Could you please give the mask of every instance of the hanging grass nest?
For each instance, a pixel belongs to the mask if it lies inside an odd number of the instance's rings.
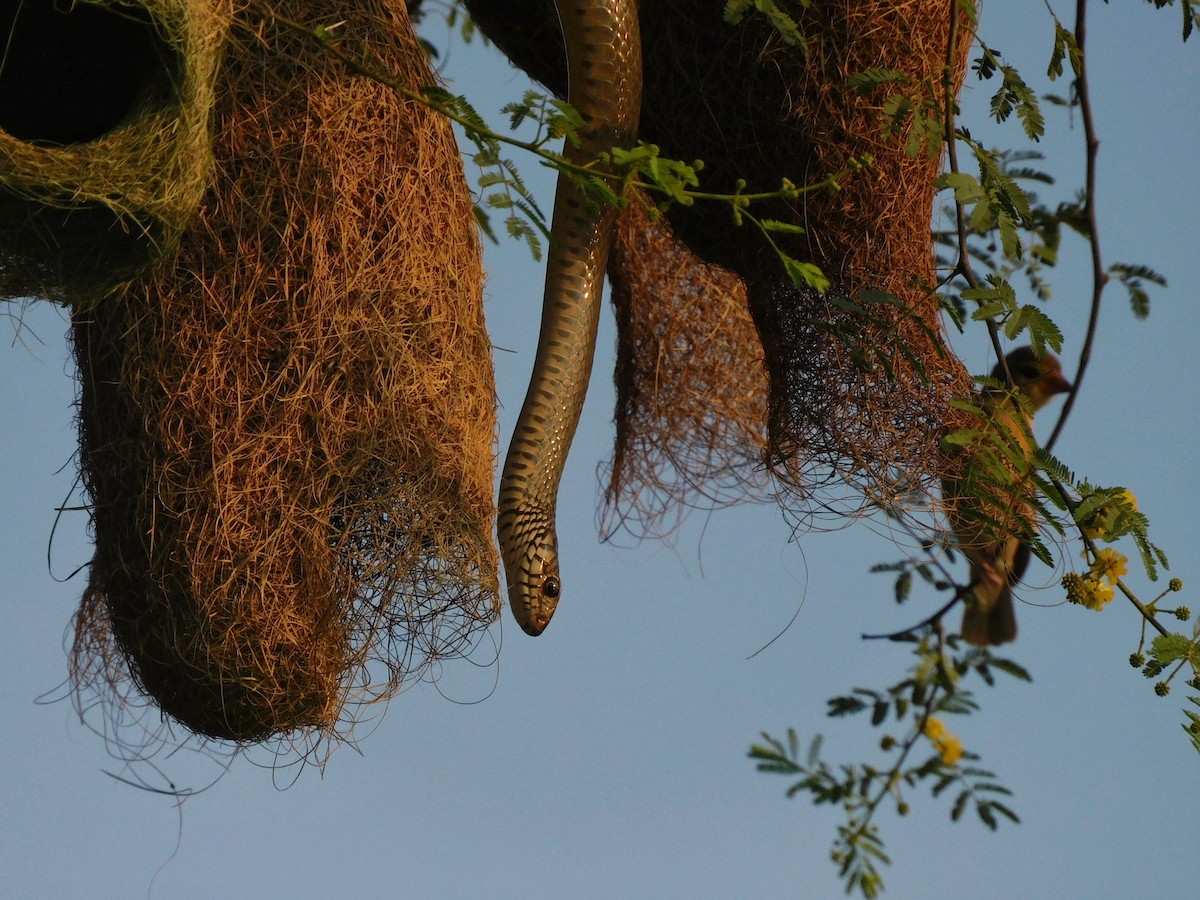
[[[898,91],[939,105],[961,85],[971,38],[969,23],[952,5],[926,0],[876,4],[832,0],[792,8],[807,49],[788,43],[765,17],[752,12],[736,27],[724,21],[725,4],[711,0],[642,0],[640,9],[645,68],[640,136],[671,158],[704,160],[703,188],[732,193],[741,179],[746,193],[776,190],[784,177],[799,185],[821,181],[856,159],[871,158],[867,169],[843,180],[842,187],[755,206],[756,215],[802,226],[806,233],[783,244],[790,256],[818,265],[832,282],[826,294],[792,288],[778,258],[755,228],[734,228],[728,207],[701,203],[667,209],[672,231],[698,258],[684,264],[681,252],[645,253],[634,275],[629,256],[609,270],[619,305],[619,357],[639,359],[642,375],[618,374],[618,433],[644,435],[617,451],[612,481],[628,499],[658,493],[659,501],[634,500],[629,515],[681,497],[678,485],[691,482],[693,498],[760,493],[762,473],[739,464],[711,468],[712,459],[743,459],[748,431],[742,426],[696,429],[689,417],[641,416],[644,397],[655,396],[659,408],[690,406],[692,392],[721,380],[728,396],[742,397],[766,387],[766,461],[791,489],[784,502],[797,512],[847,498],[856,507],[865,488],[877,500],[930,483],[943,466],[938,443],[950,398],[970,391],[970,380],[940,339],[930,221],[941,148],[906,150],[911,122],[888,132],[884,103]],[[467,0],[482,29],[521,67],[557,93],[564,90],[562,51],[554,32],[552,0]],[[688,303],[666,298],[660,289],[675,284],[711,298],[690,308],[696,315],[666,325],[675,345],[700,348],[686,369],[706,373],[699,387],[683,378],[662,378],[662,369],[643,357],[642,337],[662,313]],[[743,324],[724,314],[720,288],[702,287],[715,264],[742,279],[759,342],[747,342]],[[638,462],[632,447],[670,445],[690,448],[675,457],[699,461],[682,474]],[[892,69],[898,81],[874,92],[859,92],[852,79],[871,69]],[[748,359],[765,362],[767,381],[750,372]],[[641,221],[643,247],[656,242],[647,232],[660,224]],[[950,52],[951,15],[960,15],[954,49]],[[710,414],[727,414],[719,398]],[[731,364],[732,346],[745,356]]]
[[[0,47],[0,298],[42,296],[70,305],[91,302],[114,284],[133,276],[170,252],[194,213],[211,175],[210,129],[215,79],[233,4],[227,0],[102,0],[62,3],[51,0],[21,0],[0,10]]]
[[[361,704],[386,697],[443,658],[465,652],[498,612],[497,560],[493,542],[494,386],[482,312],[480,247],[459,154],[445,118],[379,84],[352,74],[316,42],[248,7],[222,39],[172,45],[181,59],[199,47],[224,48],[215,86],[211,139],[195,143],[203,156],[182,169],[212,173],[172,252],[158,268],[100,296],[51,295],[72,301],[72,334],[80,375],[80,462],[97,546],[76,626],[73,666],[78,689],[102,691],[119,725],[143,691],[174,719],[201,735],[246,742],[307,728],[331,735],[352,724]],[[360,0],[337,9],[340,31],[402,82],[415,88],[435,81],[402,7],[384,0]],[[305,20],[311,4],[292,0],[274,5],[279,14]],[[208,15],[206,4],[180,1],[176,17]],[[83,143],[72,152],[103,156],[102,150]]]
[[[808,44],[807,60],[774,37],[765,41],[764,64],[777,64],[787,88],[782,146],[805,147],[803,180],[815,180],[843,166],[850,157],[871,158],[870,168],[844,180],[840,190],[817,192],[789,205],[783,220],[805,226],[806,233],[789,252],[819,265],[832,284],[825,294],[797,289],[773,275],[770,260],[760,255],[756,266],[748,250],[732,261],[748,283],[751,310],[761,335],[770,379],[770,460],[800,492],[789,495],[794,501],[815,488],[818,503],[826,503],[847,482],[850,506],[863,501],[889,503],[936,480],[945,466],[939,442],[947,423],[957,418],[947,401],[971,392],[969,375],[942,342],[930,224],[941,151],[939,137],[907,146],[916,126],[909,120],[891,132],[885,106],[891,96],[904,92],[917,103],[930,102],[935,118],[962,83],[973,32],[958,8],[930,0],[881,4],[846,2],[815,4],[799,22]],[[856,88],[854,76],[873,70],[892,70],[900,85],[865,93]]]
[[[762,462],[766,444],[767,382],[760,343],[748,309],[744,283],[731,272],[702,262],[675,237],[666,218],[652,216],[640,197],[618,219],[617,233],[609,260],[611,295],[620,337],[614,378],[617,388],[616,437],[613,458],[607,465],[606,506],[602,529],[606,536],[622,528],[636,536],[668,536],[678,525],[683,512],[695,506],[713,508],[767,495],[772,483]]]

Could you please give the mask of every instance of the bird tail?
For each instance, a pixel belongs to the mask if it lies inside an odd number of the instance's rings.
[[[968,643],[982,647],[998,645],[1016,640],[1017,630],[1012,593],[1008,585],[1003,585],[991,596],[977,587],[973,593],[966,598],[961,634]]]

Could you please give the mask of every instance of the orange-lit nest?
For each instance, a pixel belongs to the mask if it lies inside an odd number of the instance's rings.
[[[73,669],[79,688],[106,691],[117,703],[130,702],[129,677],[171,716],[202,735],[247,742],[308,727],[331,733],[353,722],[357,705],[385,697],[441,659],[466,651],[498,612],[492,495],[495,390],[482,314],[480,247],[457,148],[445,118],[345,69],[310,40],[261,19],[243,10],[230,32],[215,92],[214,177],[176,252],[159,270],[73,311],[73,338],[80,371],[80,464],[89,496],[96,551],[77,622]],[[340,5],[340,33],[361,41],[386,69],[414,87],[434,81],[402,7],[382,0]],[[303,20],[311,4],[295,0],[275,5],[279,13]]]
[[[742,178],[747,192],[775,190],[785,177],[800,185],[819,181],[844,168],[851,158],[872,157],[872,165],[833,190],[755,207],[757,215],[801,225],[807,232],[784,245],[791,256],[820,265],[833,284],[826,296],[787,287],[780,261],[755,229],[733,227],[728,208],[710,203],[667,210],[674,233],[700,258],[689,260],[677,245],[665,246],[646,219],[624,225],[623,245],[644,248],[638,257],[618,251],[610,271],[619,308],[619,356],[638,365],[619,364],[618,447],[609,495],[622,517],[662,521],[666,506],[687,501],[760,495],[763,473],[747,464],[746,410],[765,409],[768,434],[763,456],[792,489],[782,501],[799,514],[837,498],[855,509],[865,488],[878,500],[927,484],[943,466],[938,441],[949,398],[971,390],[967,373],[940,341],[930,225],[938,152],[905,154],[908,127],[885,134],[883,108],[889,89],[863,95],[850,84],[852,76],[877,67],[897,70],[908,80],[903,91],[942,103],[953,5],[930,0],[869,4],[838,0],[791,8],[808,43],[807,54],[783,41],[772,25],[755,12],[736,28],[724,22],[725,4],[714,0],[641,0],[646,87],[639,135],[673,158],[704,160],[704,189],[731,192]],[[552,0],[467,0],[482,28],[515,62],[557,92],[563,91],[562,50],[554,39]],[[742,278],[760,342],[748,341],[744,324],[716,299],[697,304],[691,295],[734,296],[738,289],[704,287],[715,263]],[[667,365],[646,357],[645,335],[656,333],[661,346],[689,347],[687,366]],[[972,34],[961,17],[948,80],[951,91],[960,86]],[[670,467],[637,458],[672,446]],[[721,427],[695,427],[704,417],[732,419]],[[769,382],[752,370],[757,359],[765,360]],[[767,398],[752,404],[745,399],[765,389]]]

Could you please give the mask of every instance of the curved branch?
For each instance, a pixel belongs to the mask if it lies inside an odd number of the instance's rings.
[[[1099,141],[1096,130],[1087,72],[1086,23],[1087,0],[1076,0],[1076,14],[1074,36],[1079,55],[1079,68],[1074,85],[1074,89],[1083,124],[1086,152],[1085,192],[1083,209],[1091,255],[1093,284],[1089,319],[1074,381],[1074,388],[1068,395],[1052,433],[1044,446],[1047,451],[1051,450],[1059,437],[1072,410],[1089,364],[1097,330],[1102,294],[1108,279],[1102,260],[1096,211],[1096,181]]]

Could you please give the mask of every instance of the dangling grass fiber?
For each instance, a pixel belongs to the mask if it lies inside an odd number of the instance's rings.
[[[621,528],[636,537],[670,535],[692,507],[713,508],[766,496],[772,483],[763,461],[766,444],[767,380],[760,343],[748,309],[744,283],[730,272],[704,263],[675,238],[665,217],[653,217],[640,197],[621,214],[608,267],[619,336],[614,379],[617,387],[616,438],[612,461],[606,464],[604,532],[606,538]]]

